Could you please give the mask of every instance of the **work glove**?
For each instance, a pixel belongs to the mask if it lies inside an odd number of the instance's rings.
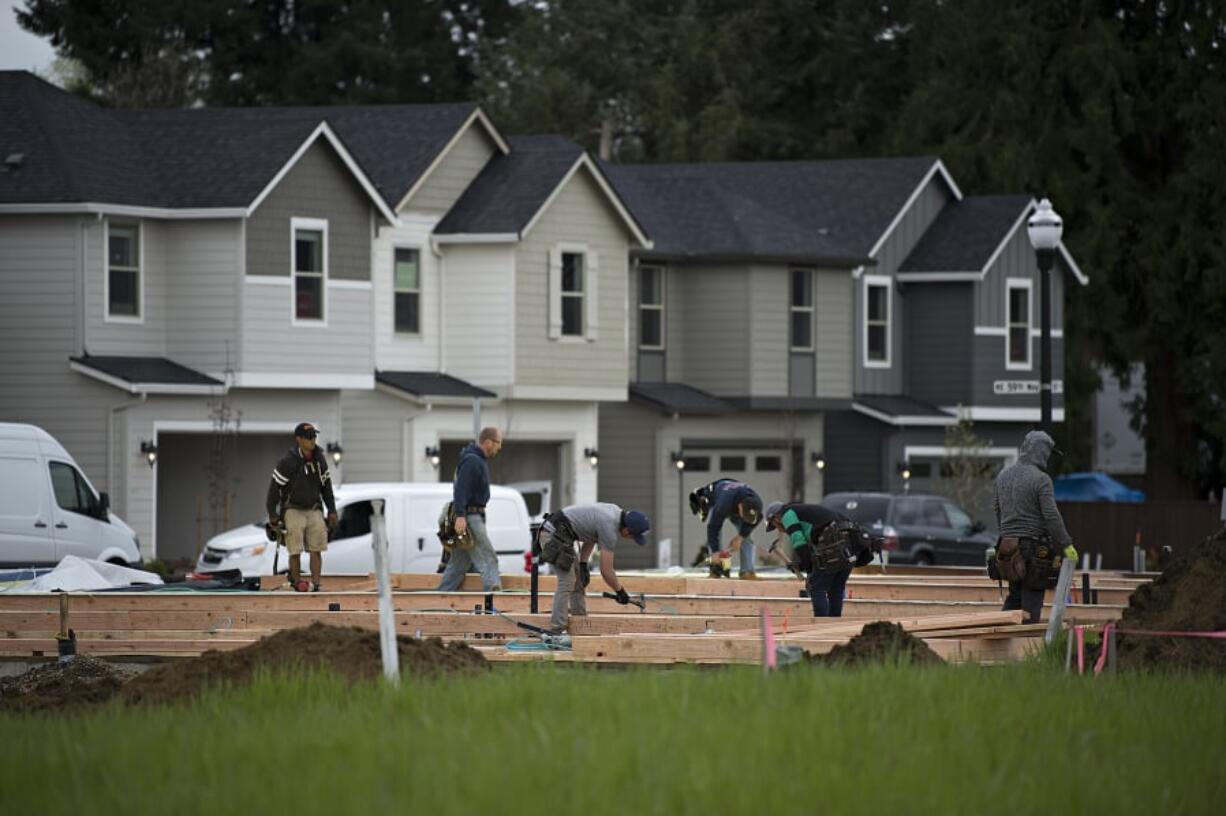
[[[580,587],[585,589],[590,583],[591,579],[590,568],[588,564],[584,562],[580,562],[578,565],[578,571]]]
[[[1068,544],[1063,551],[1063,557],[1069,560],[1076,561],[1078,557],[1078,552],[1072,544]]]
[[[336,512],[330,512],[327,516],[326,523],[329,528],[336,528],[338,524],[338,517]]]
[[[624,588],[620,586],[616,593],[616,600],[618,604],[627,605],[630,603],[630,597]]]

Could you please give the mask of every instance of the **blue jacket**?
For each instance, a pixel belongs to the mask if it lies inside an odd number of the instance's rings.
[[[743,537],[748,537],[758,523],[750,524],[742,519],[737,513],[737,504],[752,497],[761,501],[756,492],[746,483],[733,480],[717,482],[713,490],[712,502],[708,517],[707,540],[708,549],[714,553],[720,549],[720,530],[725,520],[731,520],[737,527],[738,533]]]
[[[490,479],[487,459],[481,448],[475,443],[470,443],[462,450],[453,485],[453,503],[457,514],[463,514],[468,506],[487,506],[490,496]]]

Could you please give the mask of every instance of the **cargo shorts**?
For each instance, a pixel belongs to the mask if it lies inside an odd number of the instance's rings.
[[[286,530],[286,546],[290,555],[299,555],[305,549],[309,552],[324,552],[327,548],[327,529],[322,511],[318,509],[306,510],[287,508],[284,514]]]

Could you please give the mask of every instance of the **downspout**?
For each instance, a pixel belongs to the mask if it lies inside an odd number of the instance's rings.
[[[445,373],[446,368],[445,359],[446,331],[445,310],[446,306],[445,291],[444,259],[436,237],[431,234],[429,241],[431,251],[437,260],[439,306],[438,311],[438,373]]]
[[[110,410],[110,415],[107,427],[107,488],[109,493],[113,495],[116,493],[114,441],[115,435],[115,423],[120,413],[130,408],[144,404],[148,396],[147,392],[141,392],[137,399],[115,405]],[[127,516],[126,495],[123,506],[119,510]]]

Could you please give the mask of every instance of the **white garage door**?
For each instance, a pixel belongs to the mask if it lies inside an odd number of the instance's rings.
[[[712,448],[686,450],[686,466],[682,478],[685,494],[721,478],[730,478],[748,483],[762,498],[764,506],[775,500],[790,500],[791,469],[790,454],[786,449],[724,449]],[[683,563],[688,566],[706,540],[706,524],[689,513],[687,501],[681,540]],[[725,523],[721,541],[726,544],[733,534],[732,525]],[[764,543],[766,537],[760,526],[755,532],[757,543]]]

